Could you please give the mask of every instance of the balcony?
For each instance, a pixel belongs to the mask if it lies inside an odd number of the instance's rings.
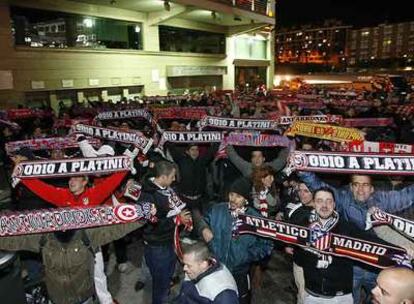
[[[267,16],[272,17],[274,16],[274,12],[271,8],[271,1],[263,0],[213,0],[211,1],[216,2],[228,5],[242,9],[248,11]]]

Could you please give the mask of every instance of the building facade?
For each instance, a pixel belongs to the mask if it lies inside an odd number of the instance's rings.
[[[169,93],[179,93],[187,89],[234,89],[236,85],[259,79],[270,87],[273,80],[274,66],[274,1],[252,0],[178,0],[174,1],[160,0],[11,0],[0,5],[0,96],[1,108],[15,107],[17,103],[34,105],[46,101],[56,108],[60,100],[66,103],[97,99],[117,101],[123,97],[130,98],[140,94],[151,95],[165,95]],[[248,77],[252,70],[257,72],[251,81]]]
[[[393,24],[381,24],[375,27],[366,27],[359,29],[355,29],[351,30],[348,36],[349,62],[350,65],[354,65],[363,62],[379,60],[405,59],[409,62],[414,60],[414,21],[410,22],[406,22]]]
[[[344,26],[337,21],[328,21],[322,26],[304,26],[300,28],[292,29],[278,29],[276,35],[276,62],[281,64],[286,63],[299,63],[306,64],[310,63],[336,65],[341,64],[347,57],[346,50],[347,32],[350,26]]]

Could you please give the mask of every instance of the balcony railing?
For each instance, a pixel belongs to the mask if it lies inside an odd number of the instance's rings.
[[[271,11],[271,4],[270,6],[271,1],[267,0],[212,0],[212,1],[221,3],[239,8],[245,10],[272,17],[274,16],[274,12]]]

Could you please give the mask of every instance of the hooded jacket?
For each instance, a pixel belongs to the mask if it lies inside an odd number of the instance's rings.
[[[45,272],[45,280],[48,293],[51,300],[56,304],[67,304],[80,303],[95,295],[94,281],[93,277],[94,273],[94,252],[96,252],[98,247],[116,240],[137,229],[144,224],[137,222],[136,223],[124,224],[87,229],[83,232],[78,230],[74,234],[67,242],[62,242],[57,239],[54,233],[28,235],[5,237],[0,237],[0,249],[5,250],[14,251],[23,250],[41,253]],[[83,234],[87,235],[85,240]]]

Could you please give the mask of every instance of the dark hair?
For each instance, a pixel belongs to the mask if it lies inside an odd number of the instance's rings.
[[[313,193],[314,198],[318,192],[327,192],[331,194],[335,202],[336,202],[335,194],[333,190],[331,188],[327,187],[323,187],[316,189]]]
[[[212,259],[213,258],[213,254],[212,253],[205,242],[203,241],[196,241],[195,243],[189,244],[184,244],[183,247],[183,254],[189,254],[193,253],[197,261],[201,262],[204,261],[208,261]]]
[[[177,173],[177,168],[175,164],[171,162],[165,160],[161,160],[161,161],[156,162],[154,168],[154,175],[155,177],[159,177],[163,175],[169,175],[174,170],[176,170]]]
[[[185,151],[189,151],[191,148],[195,146],[198,147],[198,144],[196,143],[191,143],[189,144],[185,147]]]
[[[274,176],[275,175],[275,171],[274,170],[271,166],[265,165],[265,166],[253,169],[252,176],[251,178],[253,183],[253,186],[256,192],[263,191],[265,187],[264,186],[262,182],[262,179],[270,175]]]
[[[352,183],[355,176],[364,176],[369,178],[371,184],[373,183],[373,179],[372,176],[363,174],[354,174],[350,175],[350,182]]]

